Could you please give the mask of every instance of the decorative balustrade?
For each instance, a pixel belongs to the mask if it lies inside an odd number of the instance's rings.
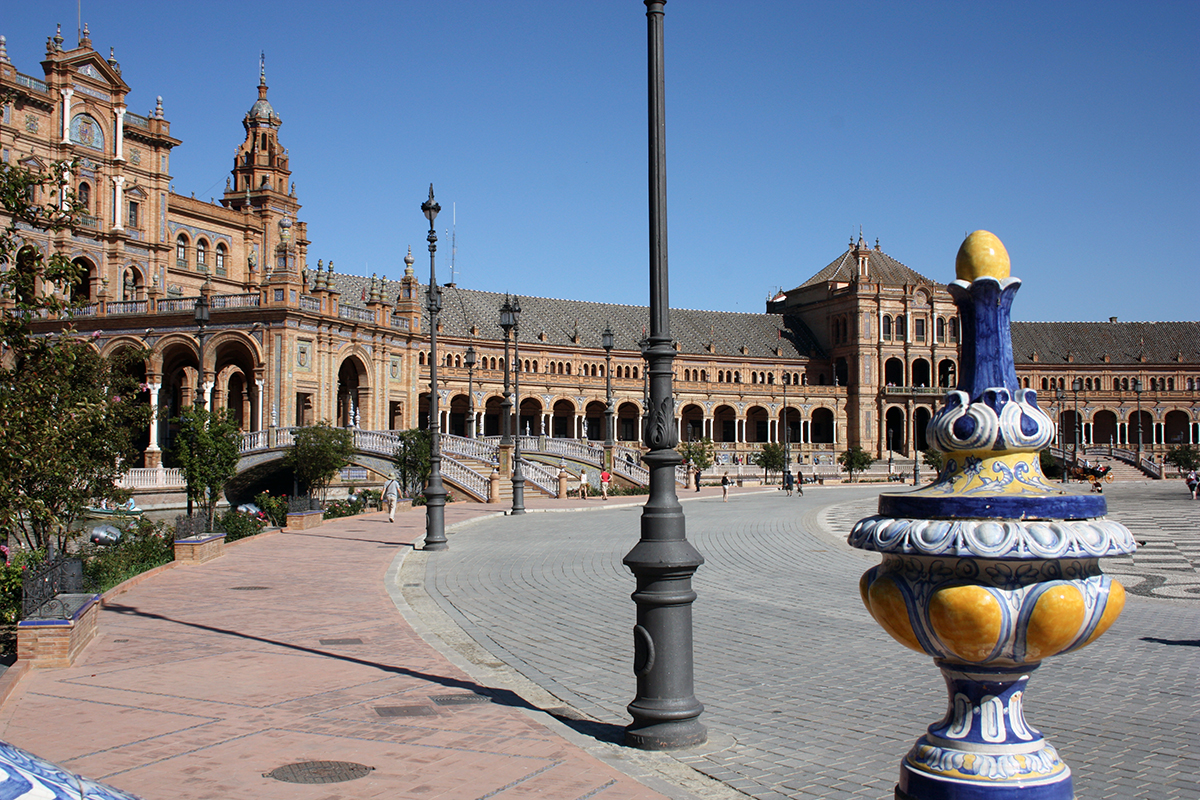
[[[537,439],[532,437],[522,437],[522,448],[531,451],[539,450],[564,456],[576,460],[598,465],[602,464],[603,449],[595,446],[571,439],[545,438],[544,449],[539,447]],[[526,439],[532,439],[532,445],[526,445]]]
[[[488,499],[489,482],[488,478],[476,472],[450,456],[442,454],[441,471],[446,479],[461,486],[473,494],[479,499],[484,500]]]
[[[100,220],[96,217],[83,213],[79,213],[74,216],[73,221],[76,227],[85,228],[93,230],[98,230],[100,225]]]
[[[98,304],[94,303],[83,305],[68,309],[64,312],[64,316],[71,317],[86,317],[95,316],[98,312]]]
[[[375,311],[371,310],[343,304],[338,306],[338,314],[339,318],[360,322],[374,324],[376,320]]]
[[[644,486],[649,485],[649,470],[641,464],[627,461],[623,459],[614,458],[613,466],[613,470],[616,474],[626,478]]]
[[[159,300],[156,305],[158,313],[171,313],[185,311],[193,311],[198,297],[187,297],[185,298],[174,298]]]
[[[243,433],[241,443],[238,451],[242,454],[268,448],[268,430],[259,430],[259,431],[247,432]]]
[[[366,431],[354,429],[354,444],[357,449],[366,452],[370,452],[392,457],[395,453],[399,439],[395,433],[384,431]]]
[[[408,317],[393,313],[389,315],[391,326],[398,329],[405,330],[410,330],[410,322]]]
[[[301,310],[320,313],[321,309],[321,302],[320,298],[309,295],[301,295],[299,299],[299,305]]]
[[[258,292],[251,293],[224,295],[215,295],[210,298],[211,309],[226,309],[256,307],[260,306],[260,296]]]
[[[1143,456],[1139,465],[1141,469],[1156,478],[1162,479],[1162,470],[1161,466],[1157,464],[1149,457]]]
[[[489,463],[495,463],[498,459],[498,446],[493,442],[447,434],[442,434],[441,439],[442,451],[475,459]]]
[[[526,480],[546,492],[552,497],[558,497],[558,481],[556,472],[552,472],[543,465],[522,458],[521,462],[523,475]]]
[[[279,447],[291,447],[294,443],[294,432],[296,428],[289,427],[277,429],[274,446]]]
[[[124,118],[124,125],[127,127],[132,125],[137,127],[148,128],[149,126],[149,118],[127,111],[126,111]]]
[[[16,73],[16,84],[44,93],[48,93],[48,88],[46,82],[20,73]]]
[[[148,301],[144,300],[135,300],[133,301],[111,301],[106,304],[106,314],[111,315],[146,314],[148,307]]]
[[[137,468],[131,469],[118,479],[118,487],[124,489],[177,488],[186,485],[182,470],[177,468],[160,468]]]

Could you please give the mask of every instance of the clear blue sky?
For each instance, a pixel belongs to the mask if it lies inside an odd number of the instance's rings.
[[[773,289],[798,285],[838,255],[858,230],[897,259],[938,282],[953,279],[953,257],[964,234],[983,227],[1001,236],[1025,285],[1013,312],[1025,320],[1198,320],[1200,197],[1200,2],[838,2],[671,0],[666,7],[668,206],[672,306],[758,312]],[[443,209],[437,223],[440,237],[457,205],[457,282],[470,288],[636,304],[647,303],[646,20],[639,0],[391,2],[84,2],[82,15],[98,51],[115,47],[136,113],[146,113],[160,94],[174,135],[184,141],[171,160],[176,191],[204,198],[221,194],[257,83],[259,50],[266,51],[268,82],[312,242],[309,260],[334,259],[338,271],[400,276],[409,244],[426,279],[425,222],[419,208],[432,181]],[[8,1],[0,19],[17,70],[40,76],[45,42],[60,21],[69,46],[76,42],[77,0]],[[439,241],[439,279],[449,280],[450,239]]]

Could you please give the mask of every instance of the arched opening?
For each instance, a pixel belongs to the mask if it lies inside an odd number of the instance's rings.
[[[542,404],[537,398],[527,397],[521,399],[518,429],[519,435],[534,436],[542,435]]]
[[[815,444],[833,444],[835,439],[834,415],[831,409],[825,408],[816,408],[812,414],[810,433],[810,441]]]
[[[885,374],[885,383],[889,386],[905,386],[903,362],[898,358],[888,358],[885,364],[884,370]]]
[[[843,386],[847,386],[849,382],[849,372],[847,360],[843,357],[839,357],[835,363],[835,377],[836,385]]]
[[[38,270],[39,252],[34,246],[24,246],[18,252],[16,258],[16,269],[13,278],[13,292],[18,303],[22,305],[31,304],[37,296],[38,282]]]
[[[456,394],[450,399],[449,418],[449,434],[463,437],[467,436],[467,419],[469,411],[469,397],[465,394]]]
[[[339,367],[336,401],[336,425],[340,427],[359,427],[360,421],[369,418],[363,405],[369,398],[366,369],[356,355],[345,359]]]
[[[929,387],[931,378],[930,362],[925,359],[920,358],[913,360],[912,367],[912,383],[913,387]]]
[[[176,244],[176,267],[182,269],[186,269],[188,265],[187,257],[188,247],[188,240],[185,235],[181,234],[177,237]]]
[[[1072,409],[1067,409],[1062,415],[1062,420],[1060,432],[1060,440],[1064,446],[1072,447],[1078,444],[1082,443],[1082,435],[1081,416]]]
[[[80,257],[72,260],[78,271],[75,281],[70,286],[70,302],[91,303],[96,301],[98,276],[95,265],[88,259]]]
[[[914,411],[914,434],[916,445],[916,452],[912,456],[917,457],[917,453],[927,450],[929,446],[926,434],[926,430],[931,418],[931,411],[927,408],[919,405]]]
[[[753,406],[746,411],[746,441],[753,443],[765,443],[770,441],[770,433],[769,416],[765,408],[758,406]]]
[[[891,407],[885,413],[885,448],[891,451],[903,453],[907,451],[907,431],[906,414],[903,408],[897,407]]]
[[[123,274],[121,288],[121,299],[126,302],[133,302],[141,299],[144,295],[144,281],[141,272],[138,268],[130,266],[125,269]]]
[[[494,395],[487,398],[484,404],[483,431],[483,436],[497,436],[501,435],[501,410],[502,398]]]
[[[1129,417],[1129,423],[1128,444],[1136,446],[1139,442],[1143,448],[1153,443],[1154,429],[1152,416],[1149,411],[1143,410],[1139,412],[1135,410]]]
[[[692,403],[684,406],[679,414],[682,424],[682,438],[683,442],[697,441],[704,438],[704,415],[703,410],[699,405]]]
[[[590,440],[605,440],[605,419],[604,415],[606,407],[605,402],[593,401],[586,404],[584,421],[585,437]]]
[[[793,444],[801,442],[801,419],[799,411],[790,407],[785,407],[782,411],[782,426],[779,437],[782,444]]]
[[[893,329],[891,316],[885,315],[882,321],[882,338],[886,341],[891,341],[893,337]]]
[[[552,409],[552,428],[551,435],[555,438],[575,438],[575,406],[570,400],[562,399],[555,402]]]
[[[1164,425],[1165,443],[1170,445],[1189,444],[1189,421],[1188,416],[1184,411],[1174,410],[1167,413],[1164,418]]]
[[[714,442],[729,443],[736,441],[736,414],[733,408],[727,405],[720,405],[713,412],[713,433],[712,438]]]
[[[1099,410],[1093,416],[1093,443],[1114,445],[1118,443],[1118,430],[1116,414],[1108,410]]]
[[[206,369],[211,363],[214,377],[212,388],[212,407],[228,408],[242,431],[261,430],[261,421],[257,418],[258,408],[258,388],[253,379],[256,369],[262,369],[250,340],[244,333],[222,333],[206,342]],[[313,412],[310,406],[308,413],[311,418]]]
[[[942,388],[950,388],[955,387],[957,382],[956,365],[954,361],[950,359],[942,359],[938,365],[938,386]]]
[[[640,439],[638,422],[640,418],[640,411],[637,405],[631,402],[626,402],[618,405],[616,422],[617,432],[617,440],[622,441],[636,441]]]

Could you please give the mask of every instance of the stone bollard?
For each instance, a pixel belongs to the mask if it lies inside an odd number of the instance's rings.
[[[557,477],[557,497],[560,499],[565,499],[569,497],[568,480],[568,474],[565,467],[560,467]]]
[[[1125,589],[1099,570],[1098,558],[1132,553],[1136,547],[1128,529],[1104,518],[1106,506],[1103,496],[1070,493],[1047,482],[1040,468],[1039,452],[1053,440],[1054,422],[1037,405],[1036,393],[1017,383],[1011,346],[1010,307],[1021,280],[1010,277],[1008,255],[997,237],[979,230],[964,240],[956,262],[956,279],[949,287],[963,321],[960,379],[926,429],[931,446],[945,454],[942,471],[931,484],[911,492],[880,495],[878,515],[857,522],[848,539],[853,547],[881,552],[883,561],[860,578],[861,597],[874,619],[901,644],[934,657],[949,690],[948,710],[941,721],[930,726],[902,761],[896,800],[1073,800],[1071,770],[1038,731],[1027,724],[1022,711],[1028,679],[1046,657],[1079,649],[1095,640],[1116,620],[1124,605]]]
[[[488,503],[499,503],[501,500],[500,485],[500,476],[498,467],[494,467],[489,479],[489,492]]]

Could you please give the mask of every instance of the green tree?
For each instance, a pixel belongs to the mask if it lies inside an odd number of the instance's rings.
[[[1053,479],[1060,478],[1063,473],[1063,467],[1053,455],[1049,448],[1039,451],[1039,465],[1044,475],[1048,478]]]
[[[715,446],[711,438],[705,437],[697,440],[681,443],[676,448],[686,463],[690,461],[695,469],[702,471],[712,466],[715,461]]]
[[[399,441],[393,458],[399,476],[398,481],[405,495],[411,497],[419,493],[427,482],[430,470],[431,438],[430,431],[426,427],[402,431],[398,433]]]
[[[854,482],[854,474],[866,470],[877,460],[861,447],[856,445],[842,452],[837,459],[838,463],[846,469],[850,477],[851,482]]]
[[[294,433],[294,444],[285,461],[286,465],[292,467],[299,482],[305,486],[311,494],[318,495],[324,504],[329,485],[339,470],[349,464],[354,451],[352,434],[349,429],[335,428],[326,420],[315,425],[297,429]]]
[[[764,468],[764,481],[768,480],[770,472],[782,472],[788,466],[786,453],[782,444],[768,442],[763,444],[760,451],[751,456],[751,462]]]
[[[1200,469],[1200,446],[1181,444],[1170,448],[1164,457],[1164,461],[1177,467],[1180,472]]]
[[[65,547],[72,524],[91,504],[122,501],[129,493],[117,488],[117,480],[139,453],[133,433],[147,428],[150,408],[136,400],[143,389],[129,369],[145,355],[132,349],[113,359],[102,357],[94,346],[69,326],[49,333],[34,328],[37,319],[60,317],[72,310],[71,289],[80,277],[80,268],[55,247],[46,252],[26,239],[29,230],[52,235],[69,229],[74,194],[59,188],[58,178],[75,165],[56,161],[43,174],[9,163],[0,163],[0,206],[10,219],[0,233],[0,262],[10,267],[0,273],[0,414],[0,524],[29,548],[52,553]],[[50,201],[43,205],[30,200],[39,193]]]
[[[197,504],[206,521],[206,530],[212,530],[216,506],[226,483],[236,472],[241,437],[235,420],[225,408],[210,413],[205,407],[190,406],[183,409],[177,421],[179,429],[172,455],[183,471],[188,498]]]
[[[944,462],[944,455],[941,451],[930,448],[922,451],[922,463],[934,470],[936,472],[940,473]]]

